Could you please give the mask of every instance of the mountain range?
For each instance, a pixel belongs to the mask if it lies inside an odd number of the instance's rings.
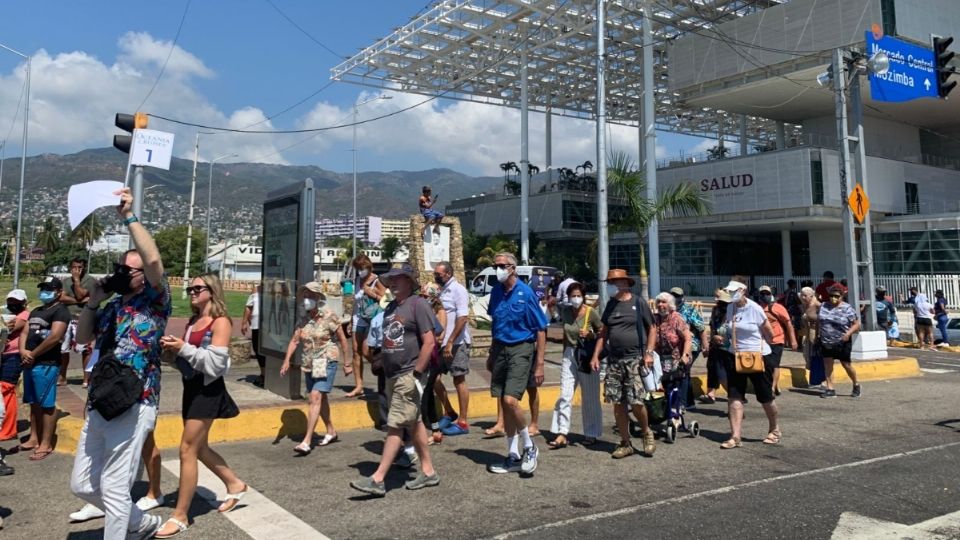
[[[214,206],[226,211],[252,205],[261,205],[268,191],[311,177],[317,187],[317,217],[332,217],[352,213],[353,173],[338,173],[318,167],[253,163],[221,163],[214,166]],[[422,185],[432,185],[434,194],[442,194],[441,207],[453,199],[502,189],[503,179],[495,177],[474,177],[448,169],[431,169],[420,171],[367,171],[357,173],[358,197],[358,214],[395,218],[404,218],[417,212],[417,201]],[[112,148],[97,148],[66,155],[43,154],[27,158],[25,187],[27,191],[42,188],[67,191],[70,185],[98,179],[110,179],[122,181],[128,156]],[[145,167],[145,181],[148,186],[156,185],[189,199],[193,161],[174,157],[169,171]],[[19,158],[7,158],[4,165],[3,200],[10,201],[15,191],[11,188],[19,177]],[[208,185],[209,163],[200,161],[197,170],[197,202],[203,205]]]

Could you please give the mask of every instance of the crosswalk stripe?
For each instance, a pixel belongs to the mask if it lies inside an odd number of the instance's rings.
[[[928,364],[939,365],[944,366],[948,366],[956,368],[960,368],[960,364],[948,363],[939,362],[931,361],[926,361],[923,363]]]
[[[940,374],[953,373],[958,370],[945,369],[925,368],[920,368],[920,372],[935,374]]]
[[[248,485],[248,492],[238,504],[243,507],[222,515],[255,540],[330,540],[330,539],[263,495],[252,487]],[[196,494],[204,499],[214,508],[218,508],[221,503],[214,494],[224,489],[221,481],[203,463],[198,463],[198,489]],[[179,478],[179,460],[169,460],[161,462],[165,468]]]

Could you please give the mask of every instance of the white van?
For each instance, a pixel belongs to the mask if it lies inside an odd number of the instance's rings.
[[[551,288],[553,278],[557,271],[557,268],[546,266],[517,266],[516,268],[518,277],[524,282],[531,286],[535,291],[544,292]],[[497,281],[495,268],[491,266],[481,271],[470,283],[468,291],[475,295],[482,296],[489,295]]]

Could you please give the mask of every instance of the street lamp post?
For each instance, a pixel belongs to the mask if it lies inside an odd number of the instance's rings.
[[[204,266],[207,267],[207,261],[206,259],[209,254],[210,246],[211,216],[212,202],[212,184],[213,178],[212,173],[214,163],[222,159],[224,159],[238,156],[238,154],[230,153],[215,158],[210,161],[209,166],[208,193],[208,204],[206,220],[206,246],[204,256]]]
[[[392,96],[381,94],[381,95],[371,98],[359,103],[355,103],[353,109],[353,142],[352,146],[353,178],[353,203],[352,226],[352,257],[356,258],[357,252],[357,160],[356,156],[358,111],[361,106],[376,100],[387,100],[392,99]]]
[[[30,95],[31,65],[31,57],[0,43],[0,47],[21,57],[26,60],[25,83],[25,99],[23,123],[22,148],[20,181],[18,201],[17,220],[17,227],[15,245],[14,280],[13,289],[19,288],[19,278],[22,222],[25,168],[28,140],[29,111]]]

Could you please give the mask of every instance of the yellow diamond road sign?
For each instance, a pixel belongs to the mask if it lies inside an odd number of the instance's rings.
[[[848,199],[848,203],[852,213],[857,222],[858,223],[862,224],[870,207],[869,199],[860,184],[856,184],[851,194]]]

